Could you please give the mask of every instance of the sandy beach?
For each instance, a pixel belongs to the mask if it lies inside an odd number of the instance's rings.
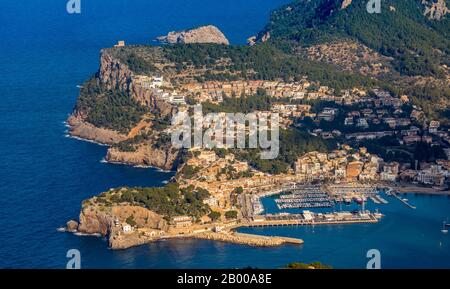
[[[402,185],[394,188],[396,190],[401,193],[409,193],[420,194],[439,195],[450,195],[450,190],[446,190],[442,191],[429,187],[424,187],[412,185]]]

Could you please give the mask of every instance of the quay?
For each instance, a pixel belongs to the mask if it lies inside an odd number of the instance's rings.
[[[307,222],[300,220],[293,220],[273,221],[251,222],[246,223],[242,223],[242,226],[247,227],[262,227],[285,226],[300,226],[307,225],[311,226],[316,225],[324,225],[331,224],[335,225],[344,224],[370,223],[377,223],[378,219],[374,217],[369,218],[371,219],[366,219],[344,220],[329,220],[315,221]]]
[[[303,239],[287,237],[277,236],[267,236],[250,234],[244,233],[240,233],[234,232],[234,235],[238,237],[246,238],[250,238],[250,239],[254,238],[261,239],[268,239],[266,240],[275,239],[279,239],[283,241],[284,243],[295,244],[300,245],[304,243]]]
[[[408,207],[412,209],[416,209],[416,207],[410,204],[405,200],[403,199],[399,196],[398,195],[395,191],[391,191],[390,194],[391,195],[399,200]]]
[[[233,231],[215,232],[210,231],[192,235],[193,238],[212,240],[246,245],[252,246],[265,247],[270,247],[279,246],[285,244],[291,244],[300,245],[304,243],[303,239],[296,238],[273,236],[256,235],[252,234],[241,233]]]
[[[238,225],[240,226],[249,227],[283,226],[299,226],[308,225],[337,224],[373,223],[377,223],[381,215],[367,212],[360,212],[356,214],[348,212],[342,212],[322,214],[320,213],[316,214],[309,211],[305,211],[301,214],[289,214],[267,215],[262,215],[256,216]]]

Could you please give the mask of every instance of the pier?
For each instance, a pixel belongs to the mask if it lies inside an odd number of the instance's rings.
[[[416,207],[408,203],[409,202],[405,200],[399,196],[397,194],[395,191],[391,191],[390,193],[391,195],[399,200],[408,207],[412,209],[416,209]]]
[[[265,239],[270,240],[275,239],[279,239],[283,241],[285,243],[300,245],[304,243],[303,239],[287,237],[279,236],[268,236],[258,235],[243,233],[239,233],[235,232],[234,235],[237,237],[252,239]]]
[[[302,226],[325,225],[335,225],[346,224],[369,223],[376,223],[379,221],[374,216],[369,219],[365,219],[345,220],[331,220],[315,221],[307,222],[309,221],[296,220],[274,221],[251,222],[247,223],[243,223],[242,226],[249,227],[272,227],[295,226]]]
[[[283,226],[304,226],[332,224],[344,224],[367,223],[377,223],[379,215],[366,212],[367,213],[358,212],[360,213],[341,212],[329,213],[325,214],[319,213],[313,213],[305,210],[302,214],[288,214],[266,215],[257,216],[245,223],[241,223],[240,226],[251,227]]]

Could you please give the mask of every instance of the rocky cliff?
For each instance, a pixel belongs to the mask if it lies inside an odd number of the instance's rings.
[[[94,141],[98,143],[110,145],[116,143],[123,141],[127,138],[127,136],[113,130],[102,128],[96,127],[90,123],[86,122],[80,114],[72,114],[67,121],[67,122],[70,127],[69,131],[70,135],[84,139]]]
[[[157,38],[159,41],[174,44],[202,43],[212,43],[229,45],[229,41],[221,31],[216,27],[212,25],[204,26],[195,29],[182,31],[174,31],[170,32],[165,36],[161,36]]]
[[[164,118],[171,115],[174,108],[171,104],[165,102],[159,99],[154,95],[152,90],[143,88],[136,79],[136,75],[134,71],[118,57],[115,48],[111,49],[105,49],[101,50],[100,65],[96,77],[103,90],[119,90],[123,92],[142,106],[149,108],[149,113],[151,117]],[[81,109],[77,106],[67,122],[70,127],[69,133],[73,136],[103,144],[112,145],[134,138],[142,129],[140,126],[143,120],[138,123],[128,132],[120,132],[110,129],[96,126],[88,122],[89,117],[90,106],[85,104],[95,103],[96,99],[103,96],[92,94],[90,102],[84,101],[84,105]],[[135,152],[123,152],[115,148],[110,148],[106,157],[107,161],[135,165],[143,165],[156,167],[167,170],[172,170],[176,164],[178,151],[172,151],[171,148],[165,149],[156,149],[150,144],[142,143]],[[147,129],[146,133],[151,133],[151,129]]]
[[[111,213],[112,212],[107,211],[103,211],[96,207],[92,207],[88,206],[90,207],[83,208],[80,214],[79,219],[79,223],[77,231],[84,234],[101,234],[103,237],[109,234],[114,223],[114,218]]]
[[[115,148],[109,148],[107,153],[106,160],[113,163],[120,163],[136,165],[148,166],[160,168],[166,170],[173,170],[176,168],[179,155],[179,151],[173,149],[169,146],[166,148],[157,148],[153,147],[151,143],[144,143],[140,144],[134,152],[128,152],[120,151]]]
[[[104,86],[108,89],[119,89],[128,93],[132,78],[133,73],[126,64],[124,64],[110,54],[108,49],[101,50],[100,62],[100,66],[98,76]]]
[[[172,106],[157,99],[151,90],[143,88],[136,82],[134,76],[137,74],[131,70],[128,65],[124,64],[118,59],[113,56],[110,49],[105,49],[101,51],[100,66],[98,76],[102,84],[108,89],[118,89],[127,93],[129,96],[140,104],[155,110],[161,111],[165,114],[171,113]]]
[[[125,205],[101,206],[97,205],[89,205],[83,208],[80,213],[78,226],[75,232],[83,234],[98,234],[108,237],[110,249],[124,249],[143,244],[153,241],[153,238],[149,238],[140,233],[136,230],[127,233],[123,232],[123,225],[127,224],[127,219],[131,217],[135,223],[134,228],[140,228],[144,227],[150,230],[167,230],[167,223],[161,216],[145,208],[139,206]],[[71,227],[71,231],[75,231],[73,226],[76,222],[70,220]]]

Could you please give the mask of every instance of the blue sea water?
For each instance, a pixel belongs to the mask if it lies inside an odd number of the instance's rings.
[[[76,85],[80,84],[97,70],[99,50],[123,39],[129,44],[151,43],[156,36],[175,30],[206,24],[214,24],[224,32],[233,44],[244,44],[248,37],[258,32],[268,20],[269,11],[290,0],[133,0],[82,0],[82,14],[70,16],[66,11],[66,0],[23,1],[3,0],[0,11],[0,261],[0,268],[66,268],[66,251],[77,248],[81,253],[81,267],[86,268],[229,268],[249,266],[264,268],[278,267],[292,261],[312,262],[317,260],[339,267],[363,268],[366,262],[365,251],[375,247],[382,251],[382,264],[387,267],[450,267],[449,236],[440,234],[441,223],[450,213],[450,199],[443,197],[410,197],[419,209],[412,211],[394,202],[382,209],[388,216],[378,225],[333,226],[294,228],[246,229],[242,231],[265,234],[295,236],[305,239],[304,246],[285,246],[277,248],[256,248],[210,241],[190,240],[166,241],[122,251],[110,251],[105,240],[93,237],[80,237],[55,231],[67,220],[77,218],[82,200],[113,187],[122,186],[160,186],[174,174],[153,170],[101,163],[107,148],[66,137],[64,121],[74,106],[78,92]],[[271,207],[270,200],[265,200],[266,206]]]

